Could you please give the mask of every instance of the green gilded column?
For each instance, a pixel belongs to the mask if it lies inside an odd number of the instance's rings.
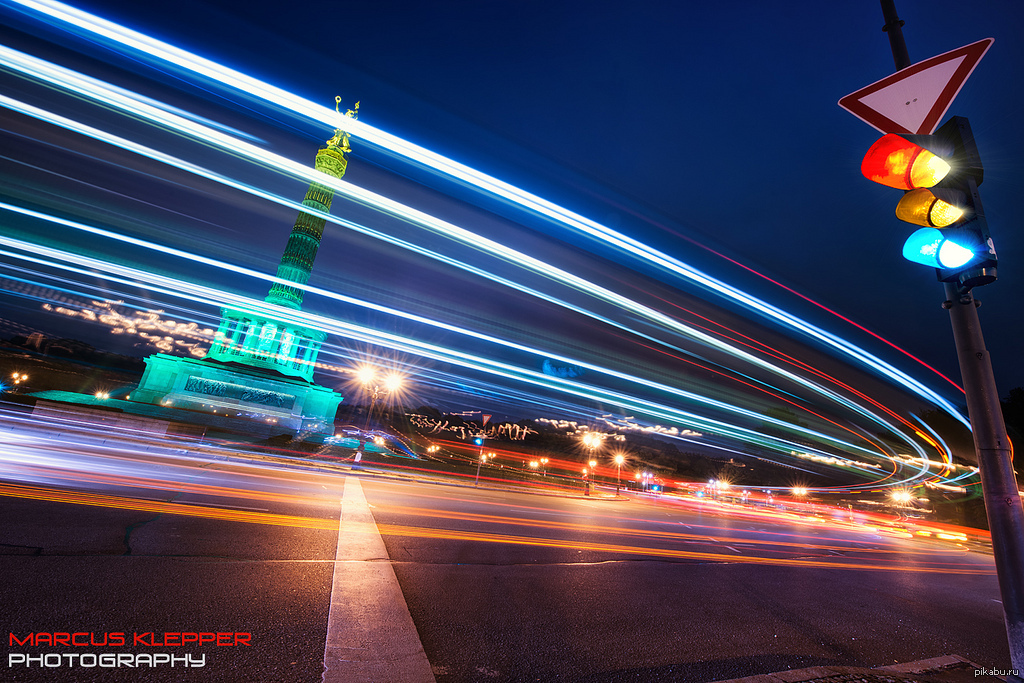
[[[326,222],[325,218],[311,213],[301,212],[295,222],[277,271],[278,279],[303,285],[308,282]],[[327,142],[327,146],[318,151],[315,162],[315,170],[339,179],[344,175],[347,165],[346,152],[350,152],[348,134],[338,128],[333,138]],[[270,289],[266,302],[296,309],[301,308],[303,289],[276,282]],[[311,210],[329,214],[334,193],[332,189],[314,181],[310,186],[302,203]],[[357,102],[354,110],[349,110],[345,116],[355,118],[358,108]]]

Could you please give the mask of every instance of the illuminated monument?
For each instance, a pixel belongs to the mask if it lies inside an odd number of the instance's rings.
[[[130,394],[133,401],[221,415],[253,419],[276,425],[283,433],[332,435],[334,416],[343,396],[313,382],[314,367],[325,333],[254,310],[223,308],[221,321],[210,350],[203,360],[159,354],[145,358],[146,370],[138,388]],[[271,287],[265,303],[300,311],[304,290],[286,283],[307,284],[326,222],[322,216],[301,211],[293,227],[277,271],[278,281]],[[348,166],[345,154],[350,151],[348,134],[339,128],[315,157],[315,170],[340,179]],[[334,190],[314,181],[304,197],[303,205],[316,212],[329,213]],[[358,110],[358,103],[345,116],[355,118]]]

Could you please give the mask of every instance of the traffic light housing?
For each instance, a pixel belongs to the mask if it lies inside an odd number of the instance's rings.
[[[895,211],[899,219],[921,227],[910,236],[904,245],[903,254],[908,260],[936,267],[938,280],[945,282],[956,282],[966,289],[991,283],[996,279],[997,260],[977,188],[983,180],[983,168],[968,121],[963,117],[953,117],[932,135],[885,135],[870,148],[862,164],[862,175],[875,182],[906,191]]]

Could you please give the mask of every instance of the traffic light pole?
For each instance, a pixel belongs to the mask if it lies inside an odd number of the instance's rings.
[[[942,305],[949,310],[976,451],[1003,608],[1012,666],[1018,673],[1016,681],[1024,680],[1019,674],[1024,668],[1024,513],[1012,464],[1012,456],[989,354],[985,347],[977,309],[979,305],[970,291],[964,291],[955,283],[945,283],[946,300]]]
[[[969,289],[947,281],[943,306],[949,310],[976,451],[977,460],[1002,601],[1013,675],[1006,677],[1009,682],[1024,683],[1024,584],[1024,512],[1012,464],[1012,455],[989,354],[985,346],[977,310],[978,304]],[[888,35],[896,69],[901,70],[911,65],[902,30],[903,22],[897,15],[893,0],[880,0],[885,22],[883,29]]]

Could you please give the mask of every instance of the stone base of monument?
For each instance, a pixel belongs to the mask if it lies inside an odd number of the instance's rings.
[[[226,363],[160,354],[155,354],[145,359],[146,369],[138,388],[131,392],[130,401],[178,409],[257,421],[264,424],[277,426],[279,433],[333,435],[335,413],[343,398],[341,394],[303,379],[233,363]]]

